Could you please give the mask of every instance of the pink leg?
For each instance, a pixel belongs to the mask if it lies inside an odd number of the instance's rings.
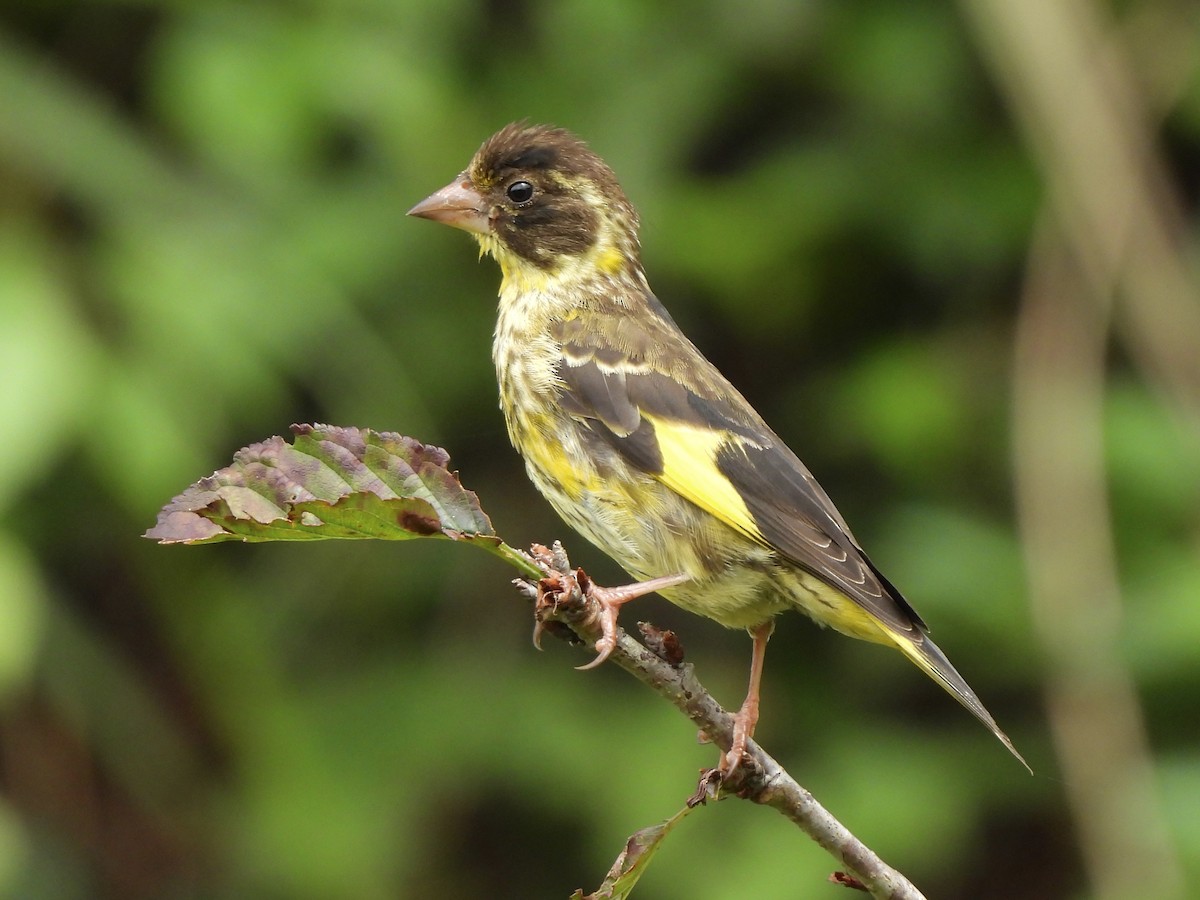
[[[747,695],[740,709],[734,716],[733,738],[731,749],[723,755],[718,766],[718,770],[723,779],[733,774],[740,764],[746,748],[747,741],[752,737],[759,716],[760,686],[767,644],[775,627],[772,619],[749,630],[753,640],[752,662]]]

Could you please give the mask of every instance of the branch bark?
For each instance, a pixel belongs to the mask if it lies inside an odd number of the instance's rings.
[[[839,862],[874,897],[895,900],[924,900],[924,895],[902,874],[891,867],[843,825],[757,743],[751,740],[747,746],[747,758],[728,784],[720,785],[720,790],[771,808],[783,814]],[[618,627],[617,644],[609,659],[676,707],[725,752],[732,744],[733,718],[699,682],[690,663],[676,664],[652,651]],[[515,581],[527,595],[538,600],[535,614],[539,625],[561,637],[573,637],[591,647],[599,636],[596,604],[579,590],[578,570],[572,570],[560,545],[556,543],[553,554],[534,553],[546,573],[541,582]],[[699,803],[716,782],[711,772],[703,776],[695,800]],[[551,555],[555,558],[552,565],[545,559]],[[562,625],[571,633],[563,634]]]

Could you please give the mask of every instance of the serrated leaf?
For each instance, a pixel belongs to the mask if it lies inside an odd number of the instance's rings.
[[[320,425],[293,425],[294,443],[277,436],[239,450],[232,464],[193,484],[160,511],[156,525],[143,536],[164,543],[206,543],[226,540],[409,539],[428,536],[500,543],[475,494],[464,488],[449,467],[449,456],[443,449],[394,433]]]

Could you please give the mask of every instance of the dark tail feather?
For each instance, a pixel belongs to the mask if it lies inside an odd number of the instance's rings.
[[[897,647],[928,675],[936,681],[984,724],[1025,767],[1032,775],[1032,770],[1008,737],[1000,728],[974,692],[951,664],[939,648],[926,636],[918,643],[891,631]]]

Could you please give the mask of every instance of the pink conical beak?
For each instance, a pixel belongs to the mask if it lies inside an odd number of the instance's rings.
[[[446,224],[475,234],[486,235],[492,233],[484,199],[471,183],[465,172],[450,183],[411,208],[406,214]]]

